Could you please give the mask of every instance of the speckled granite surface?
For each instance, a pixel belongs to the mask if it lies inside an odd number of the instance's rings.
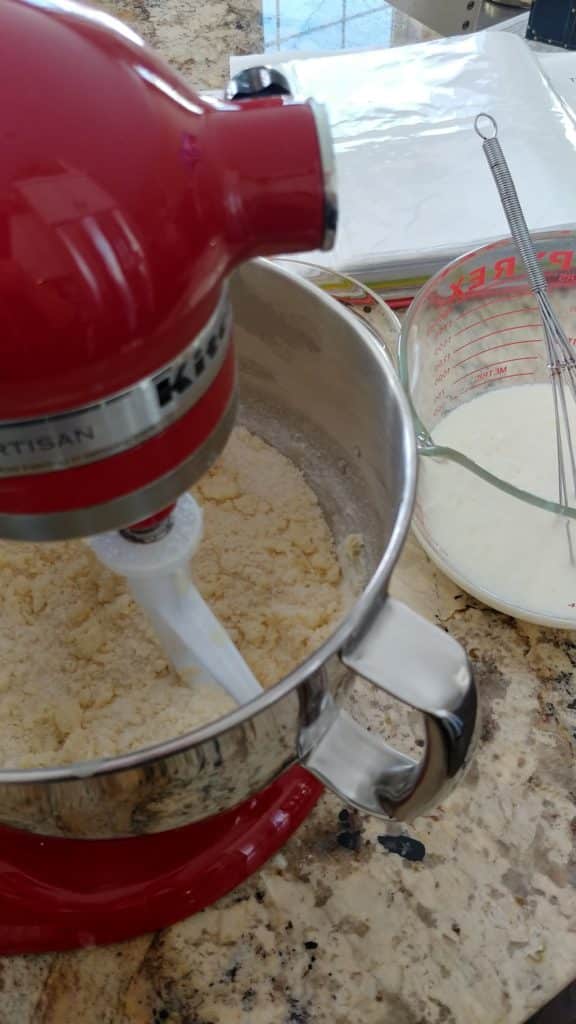
[[[101,0],[97,5],[136,28],[147,42],[154,47],[197,87],[218,88],[228,79],[228,58],[231,53],[261,52],[263,44],[261,9],[256,0]]]
[[[477,761],[464,784],[431,818],[418,820],[407,830],[347,814],[333,797],[325,797],[297,835],[257,876],[206,912],[164,932],[119,946],[62,955],[4,959],[0,964],[0,1024],[268,1024],[521,1024],[576,975],[576,778],[574,758],[576,727],[576,637],[517,623],[477,605],[434,570],[412,540],[394,577],[394,593],[447,628],[465,645],[476,668],[484,712],[482,741]],[[225,75],[228,52],[255,51],[262,46],[257,8],[216,0],[125,0],[107,7],[129,19],[192,79],[214,87]],[[357,716],[376,724],[398,724],[372,689],[357,690]]]

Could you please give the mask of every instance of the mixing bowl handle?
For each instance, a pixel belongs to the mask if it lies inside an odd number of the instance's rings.
[[[396,600],[388,598],[381,603],[368,625],[348,642],[340,654],[342,662],[351,670],[392,696],[423,713],[426,729],[426,744],[421,760],[415,760],[393,748],[361,726],[343,710],[334,708],[331,722],[319,740],[303,759],[305,766],[347,802],[376,816],[410,820],[443,800],[457,781],[472,755],[477,729],[477,692],[465,651],[455,640]]]

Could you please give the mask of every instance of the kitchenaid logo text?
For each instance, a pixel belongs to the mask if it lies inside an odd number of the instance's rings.
[[[525,276],[521,260],[513,255],[496,261],[492,264],[485,264],[445,286],[441,282],[437,292],[438,297],[452,302],[464,299],[470,295],[506,280],[511,280]],[[574,284],[574,274],[569,272],[575,269],[575,253],[571,250],[559,250],[550,252],[539,252],[536,257],[543,265],[543,269],[549,273],[554,272],[559,274],[558,284]]]
[[[11,458],[16,455],[24,455],[42,452],[52,452],[73,447],[83,447],[86,443],[96,440],[93,426],[88,425],[82,428],[77,428],[67,431],[63,430],[51,436],[43,435],[26,439],[14,439],[4,443],[0,443],[0,458]]]
[[[220,345],[226,334],[226,323],[224,320],[216,330],[210,336],[205,346],[172,367],[155,380],[156,391],[159,405],[163,408],[175,402],[200,380],[219,353]]]

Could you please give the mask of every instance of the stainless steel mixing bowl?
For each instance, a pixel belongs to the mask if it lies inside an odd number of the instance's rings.
[[[125,756],[46,770],[0,771],[0,823],[51,835],[104,838],[163,831],[211,816],[242,802],[298,760],[350,803],[378,816],[410,819],[445,797],[460,776],[473,748],[476,722],[476,692],[464,652],[453,639],[386,595],[388,582],[409,527],[415,491],[416,452],[409,408],[381,343],[366,324],[312,284],[271,263],[259,262],[244,267],[231,282],[240,370],[241,421],[293,459],[311,481],[338,541],[351,532],[362,534],[365,543],[366,585],[346,618],[328,641],[287,677],[250,704],[197,731]],[[356,673],[423,714],[427,741],[420,761],[414,761],[356,723],[340,706]]]

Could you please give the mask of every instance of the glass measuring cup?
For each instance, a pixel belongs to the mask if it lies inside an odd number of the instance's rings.
[[[505,479],[474,459],[463,449],[435,444],[435,429],[449,413],[480,395],[513,386],[550,382],[543,333],[536,304],[512,240],[505,239],[460,257],[431,279],[418,294],[403,323],[399,348],[399,372],[412,406],[420,454],[447,469],[435,472],[433,487],[441,490],[448,473],[459,473],[458,488],[474,488],[479,502],[484,503],[494,524],[486,555],[506,566],[512,576],[529,566],[535,581],[547,555],[545,543],[541,552],[524,549],[509,527],[516,519],[524,522],[529,508],[534,530],[542,530],[542,537],[554,521],[564,527],[567,518],[576,518],[576,508],[565,509],[548,496],[516,485],[512,473]],[[488,604],[524,619],[564,628],[576,628],[576,568],[573,592],[556,599],[545,588],[529,594],[530,587],[512,597],[500,588],[492,589],[490,576],[480,564],[473,570],[450,551],[451,545],[439,542],[431,529],[430,487],[424,496],[420,486],[413,524],[417,537],[433,560],[456,582]],[[547,279],[553,303],[570,339],[576,343],[576,232],[552,231],[534,235],[539,257]],[[550,435],[550,460],[555,459],[555,438]]]

